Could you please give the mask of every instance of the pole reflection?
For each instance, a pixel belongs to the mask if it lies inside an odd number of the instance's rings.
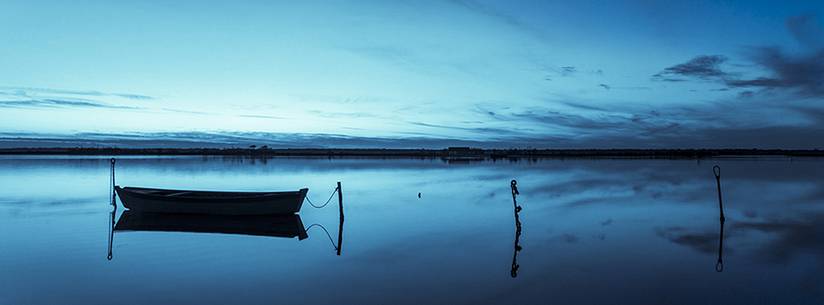
[[[522,209],[518,204],[516,198],[519,193],[516,180],[511,180],[511,191],[513,200],[514,216],[516,228],[515,235],[514,247],[513,256],[511,267],[511,277],[516,278],[518,274],[519,266],[517,259],[518,253],[523,249],[520,245],[520,237],[522,230],[522,226],[519,218],[519,214]]]

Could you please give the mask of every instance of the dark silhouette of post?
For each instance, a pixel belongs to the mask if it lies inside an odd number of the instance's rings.
[[[713,168],[713,173],[716,179],[718,199],[719,204],[720,222],[719,220],[720,226],[719,238],[718,255],[717,262],[715,268],[717,272],[723,272],[723,249],[724,229],[725,219],[723,207],[722,194],[720,183],[720,167],[716,164]]]
[[[519,242],[522,227],[519,218],[519,213],[522,209],[517,203],[516,196],[520,194],[517,188],[517,181],[513,179],[511,182],[511,189],[513,201],[514,210],[514,214],[516,229],[515,236],[513,257],[511,267],[511,277],[516,278],[518,273],[519,265],[517,262],[517,255],[522,249]]]
[[[337,249],[337,255],[340,256],[342,249],[342,239],[344,219],[343,204],[343,198],[342,191],[341,182],[337,181],[337,187],[339,203],[339,227]]]
[[[115,167],[116,159],[111,157],[110,162],[110,184],[111,196],[111,200],[110,204],[113,206],[116,206],[116,202],[115,195],[116,197],[115,186],[116,186],[115,181]]]
[[[721,222],[725,221],[724,211],[723,210],[722,195],[720,183],[720,168],[717,164],[713,168],[713,172],[716,179],[717,184],[717,188],[719,207],[720,218]]]
[[[112,260],[113,256],[112,252],[112,248],[114,231],[115,220],[115,216],[117,209],[116,201],[115,182],[115,167],[116,159],[111,157],[110,162],[110,184],[111,198],[110,205],[112,206],[112,210],[110,213],[109,225],[108,248],[107,260]]]
[[[717,262],[715,268],[716,272],[722,272],[723,270],[723,262],[722,258],[723,254],[723,250],[724,230],[724,222],[723,217],[720,223],[719,243],[718,250],[718,255]]]
[[[519,195],[519,192],[517,188],[517,181],[513,179],[512,181],[511,179],[511,189],[513,201],[513,204],[516,212],[520,212],[521,211],[521,207],[517,205],[516,199],[516,195]]]
[[[109,215],[110,218],[109,227],[108,245],[108,249],[107,260],[112,260],[113,256],[112,250],[114,231],[115,220],[115,216],[117,209],[115,205]]]

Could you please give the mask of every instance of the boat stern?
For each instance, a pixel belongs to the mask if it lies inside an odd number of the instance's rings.
[[[297,213],[300,211],[304,201],[305,201],[309,188],[303,188],[299,190],[299,201],[295,213]]]

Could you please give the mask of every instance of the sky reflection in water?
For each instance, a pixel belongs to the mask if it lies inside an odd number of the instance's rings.
[[[232,190],[294,190],[307,186],[314,202],[325,201],[339,180],[343,183],[346,219],[341,257],[321,229],[311,228],[307,239],[218,234],[151,232],[116,232],[113,238],[113,260],[106,260],[109,228],[108,159],[92,157],[11,157],[0,157],[0,304],[24,304],[271,303],[409,304],[426,303],[611,304],[722,304],[783,303],[820,304],[824,299],[824,285],[817,280],[824,269],[824,181],[824,159],[625,160],[555,160],[448,163],[441,160],[387,159],[254,159],[231,157],[131,157],[118,160],[117,184],[132,186]],[[335,204],[321,210],[305,205],[301,215],[303,225],[322,224],[335,239],[339,222]],[[723,272],[715,272],[719,241],[718,204],[712,165],[720,164],[725,212]],[[521,210],[517,278],[511,276],[516,228],[509,184],[517,178]]]

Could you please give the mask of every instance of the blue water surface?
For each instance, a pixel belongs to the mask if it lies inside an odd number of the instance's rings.
[[[310,227],[307,239],[232,234],[136,231],[112,233],[111,260],[107,258],[112,228],[108,157],[70,156],[2,156],[0,166],[0,304],[550,304],[824,304],[824,172],[823,158],[734,158],[690,160],[618,159],[563,159],[460,161],[443,159],[180,157],[118,157],[115,183],[125,186],[212,190],[263,191],[310,189],[309,196],[316,204],[325,202],[339,180],[343,186],[345,220],[342,233],[336,195],[327,208],[315,209],[305,203],[300,215],[303,227]],[[720,165],[725,217],[722,245],[716,181],[711,168]],[[517,179],[519,214],[515,210],[509,181]],[[343,234],[340,255],[335,251],[339,232]],[[113,221],[117,222],[124,209],[119,202]]]

